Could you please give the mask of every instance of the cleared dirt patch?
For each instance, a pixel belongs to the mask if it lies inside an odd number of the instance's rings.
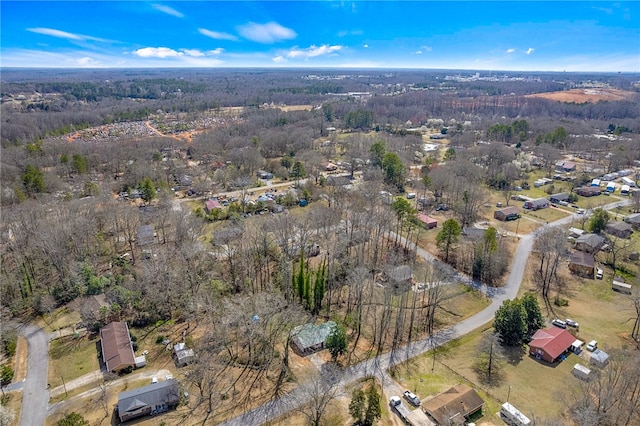
[[[635,95],[634,92],[625,91],[616,89],[602,88],[583,88],[581,89],[574,89],[557,92],[544,93],[527,95],[526,97],[535,98],[541,98],[563,102],[588,103],[595,103],[601,101],[618,101],[630,99]]]
[[[26,377],[27,369],[28,345],[25,337],[20,335],[18,337],[15,356],[14,367],[14,373],[13,382],[18,382],[22,380]]]

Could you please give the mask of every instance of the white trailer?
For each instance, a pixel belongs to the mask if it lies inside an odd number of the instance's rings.
[[[612,290],[617,291],[621,293],[627,294],[631,294],[632,290],[632,286],[629,284],[624,283],[614,280],[613,279],[612,286]]]
[[[636,186],[636,182],[632,179],[627,177],[622,177],[621,180],[622,183],[631,187],[635,187]]]
[[[501,417],[507,424],[515,426],[529,426],[531,423],[530,419],[523,414],[511,404],[509,402],[505,402],[501,407],[500,414]]]

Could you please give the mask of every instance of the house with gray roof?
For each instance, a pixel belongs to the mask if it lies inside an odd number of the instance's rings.
[[[624,221],[629,224],[633,227],[637,229],[640,229],[640,213],[635,213],[629,215],[625,217]]]
[[[632,226],[628,223],[623,222],[619,221],[609,221],[606,225],[604,230],[607,234],[615,236],[621,238],[629,238],[633,232]]]
[[[309,323],[295,327],[292,331],[291,336],[291,342],[293,347],[300,355],[305,356],[324,349],[325,342],[327,338],[331,333],[333,328],[337,326],[335,322],[331,321],[328,321],[322,324],[313,324]]]
[[[576,239],[575,248],[577,250],[589,253],[596,253],[601,250],[601,249],[605,243],[605,238],[599,235],[591,233],[581,235],[581,236]]]
[[[178,405],[180,401],[180,392],[178,382],[174,379],[168,379],[163,382],[153,383],[144,387],[123,392],[118,395],[118,402],[116,409],[120,422],[125,422],[142,416],[151,415],[156,415],[166,411]]]

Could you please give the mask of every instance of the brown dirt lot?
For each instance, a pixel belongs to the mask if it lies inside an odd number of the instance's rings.
[[[588,103],[595,103],[599,101],[619,101],[629,99],[634,96],[634,92],[625,91],[616,89],[604,88],[583,88],[581,89],[573,89],[564,91],[545,93],[527,95],[526,97],[537,98],[541,98],[563,102]]]
[[[22,380],[26,377],[27,369],[27,365],[28,347],[26,339],[22,335],[18,336],[15,356],[14,363],[14,373],[13,382],[18,382]]]

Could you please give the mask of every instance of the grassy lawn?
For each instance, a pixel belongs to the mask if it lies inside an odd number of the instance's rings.
[[[57,331],[57,330],[69,327],[74,327],[77,323],[81,322],[81,317],[79,313],[66,307],[62,307],[48,314],[38,317],[36,322],[44,331],[49,332]]]
[[[97,344],[100,338],[87,336],[75,339],[71,335],[60,339],[52,340],[50,344],[49,378],[48,381],[52,388],[62,385],[62,377],[66,382],[88,373],[99,369],[99,363],[98,356],[99,348]]]
[[[531,211],[523,209],[521,213],[523,217],[529,217],[542,222],[552,222],[566,217],[571,213],[567,213],[565,210],[551,207],[548,208],[535,211]]]
[[[14,417],[14,422],[10,424],[19,424],[20,417],[22,404],[22,391],[16,391],[14,392],[6,393],[2,400],[2,404],[5,408],[7,410],[13,413]]]

